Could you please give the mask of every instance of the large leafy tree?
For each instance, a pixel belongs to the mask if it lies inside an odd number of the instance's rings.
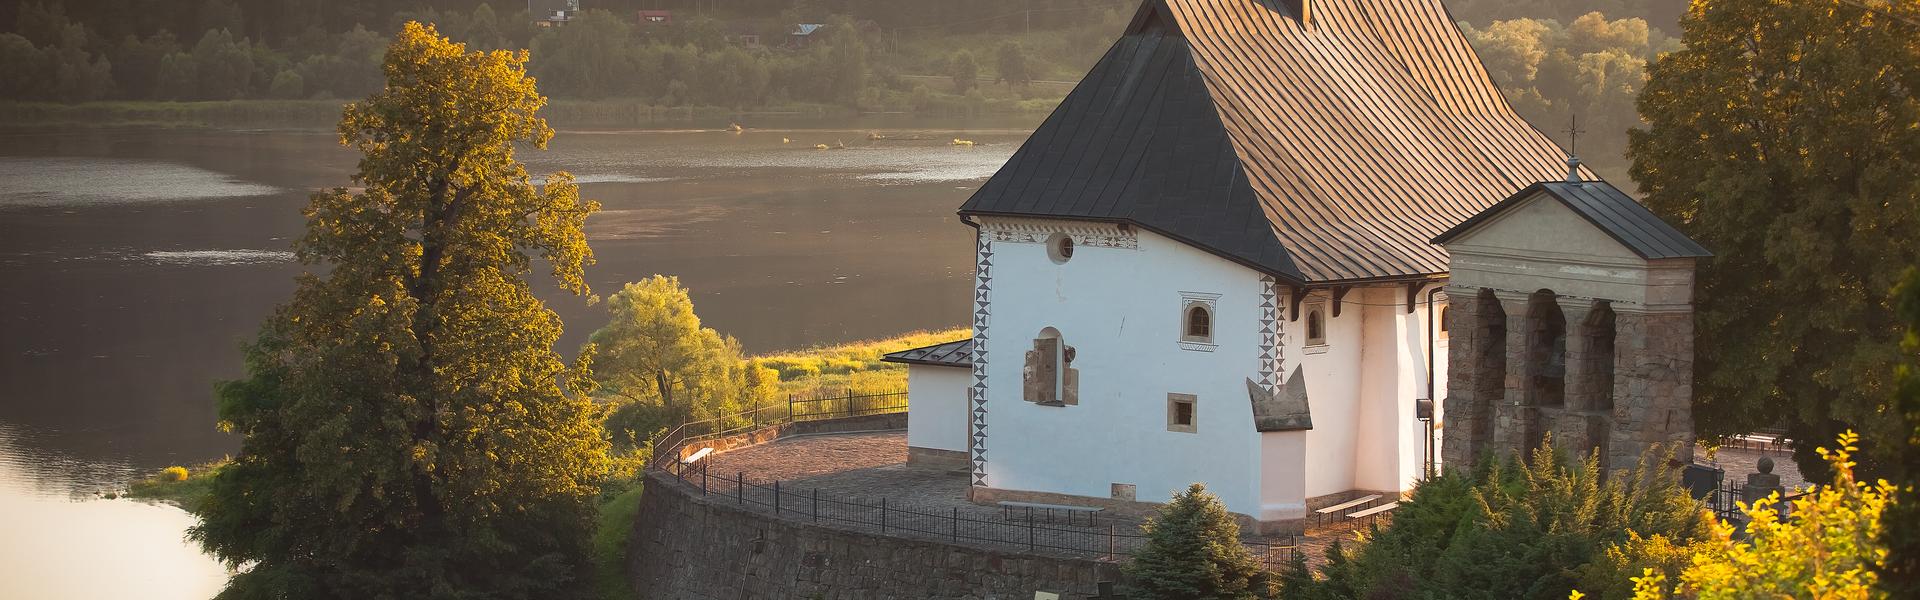
[[[1889,551],[1880,579],[1887,593],[1893,597],[1920,597],[1920,537],[1913,532],[1920,532],[1920,270],[1909,270],[1904,282],[1895,293],[1899,317],[1908,330],[1902,345],[1906,351],[1897,373],[1897,409],[1901,415],[1902,443],[1897,448],[1900,463],[1907,476],[1896,492],[1893,505],[1886,510],[1881,542]]]
[[[610,323],[593,334],[585,354],[593,355],[598,392],[617,406],[607,422],[617,441],[636,441],[665,425],[736,414],[772,397],[778,378],[777,372],[743,358],[739,342],[702,325],[687,291],[674,276],[657,276],[629,284],[609,298]]]
[[[1848,427],[1860,429],[1868,440],[1899,440],[1887,401],[1900,330],[1886,299],[1903,266],[1920,261],[1920,132],[1920,0],[1695,0],[1683,21],[1685,48],[1655,62],[1638,108],[1650,126],[1632,134],[1630,152],[1646,203],[1717,254],[1699,268],[1695,412],[1701,435],[1723,435],[1784,422],[1794,440],[1826,440]],[[1827,466],[1804,444],[1796,457],[1804,472],[1819,478]],[[1863,456],[1863,471],[1878,472],[1874,453]]]
[[[222,598],[564,598],[578,596],[598,481],[607,469],[606,445],[581,377],[553,351],[562,323],[531,291],[526,278],[539,257],[565,291],[586,293],[581,271],[592,259],[581,226],[598,204],[584,200],[564,173],[537,187],[515,155],[516,144],[542,148],[553,133],[536,112],[545,103],[524,71],[524,52],[469,52],[416,22],[407,24],[386,53],[384,90],[346,108],[339,129],[342,141],[364,153],[354,180],[365,190],[315,193],[305,211],[309,227],[296,248],[304,264],[331,266],[327,275],[303,275],[292,300],[267,321],[247,352],[248,377],[219,387],[222,420],[244,436],[242,451],[217,480],[192,535],[213,554],[240,568]]]

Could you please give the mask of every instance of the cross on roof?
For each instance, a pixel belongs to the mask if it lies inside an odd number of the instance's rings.
[[[1586,131],[1578,127],[1578,115],[1574,114],[1571,118],[1571,123],[1569,129],[1565,131],[1569,132],[1569,155],[1577,155],[1577,144],[1578,136]]]

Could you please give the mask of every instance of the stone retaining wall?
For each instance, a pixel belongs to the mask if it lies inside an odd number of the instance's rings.
[[[1028,600],[1038,591],[1055,592],[1068,599],[1088,598],[1096,592],[1098,582],[1119,580],[1118,564],[1109,562],[1004,552],[866,532],[851,531],[782,519],[707,500],[671,477],[649,471],[638,517],[629,541],[629,577],[640,594],[649,599],[726,600],[810,598],[845,599]]]

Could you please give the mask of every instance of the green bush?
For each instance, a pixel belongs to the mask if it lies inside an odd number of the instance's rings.
[[[1264,570],[1239,540],[1239,528],[1218,498],[1206,492],[1202,484],[1194,483],[1185,492],[1175,495],[1156,517],[1146,524],[1147,541],[1126,566],[1125,571],[1133,582],[1129,595],[1137,600],[1249,599],[1271,597],[1274,587],[1273,576]]]
[[[1675,572],[1684,564],[1684,548],[1710,536],[1710,517],[1682,491],[1661,457],[1649,452],[1638,468],[1602,477],[1596,456],[1571,464],[1547,443],[1524,464],[1489,460],[1466,472],[1453,471],[1422,483],[1394,514],[1391,525],[1370,527],[1358,548],[1332,548],[1318,580],[1309,573],[1302,558],[1284,578],[1282,596],[1291,600],[1375,598],[1563,599],[1578,586],[1596,598],[1629,598],[1632,585],[1618,574],[1644,571]]]

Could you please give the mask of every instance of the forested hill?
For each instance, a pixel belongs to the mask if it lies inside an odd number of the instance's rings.
[[[868,111],[947,112],[1009,111],[1044,112],[1096,61],[1136,8],[1138,0],[583,0],[584,12],[565,27],[537,27],[524,0],[490,4],[476,0],[32,0],[1,4],[0,39],[0,99],[73,103],[101,100],[343,99],[364,97],[379,85],[378,61],[389,35],[408,19],[434,23],[442,33],[478,48],[527,48],[542,93],[564,100],[620,99],[657,106],[704,106],[737,109],[813,105]],[[1583,122],[1582,152],[1613,178],[1623,180],[1625,131],[1639,123],[1634,107],[1648,59],[1673,46],[1683,0],[1454,0],[1447,4],[1515,105],[1529,119],[1559,137],[1574,114]],[[672,10],[671,24],[641,23],[639,10]],[[799,22],[827,25],[804,40],[788,35]]]

